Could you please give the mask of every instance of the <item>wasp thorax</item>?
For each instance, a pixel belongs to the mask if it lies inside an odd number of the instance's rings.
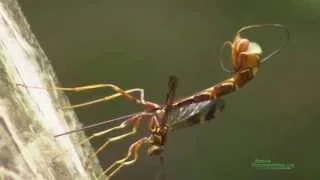
[[[157,156],[161,154],[162,154],[162,153],[164,150],[165,149],[161,146],[155,145],[151,145],[148,149],[148,155],[151,156]]]

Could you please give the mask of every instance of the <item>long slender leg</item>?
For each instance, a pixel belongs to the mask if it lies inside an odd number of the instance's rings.
[[[94,157],[111,143],[114,142],[118,141],[126,137],[136,134],[138,127],[138,125],[134,125],[134,126],[130,132],[117,136],[109,138],[92,154],[89,156],[85,164],[87,165],[87,162]]]
[[[115,85],[111,84],[97,84],[93,85],[81,86],[69,88],[60,87],[46,88],[45,89],[49,90],[53,90],[70,91],[77,92],[95,89],[102,88],[110,88],[117,92],[109,96],[86,102],[68,106],[63,107],[63,109],[76,108],[85,106],[101,102],[110,100],[120,96],[125,96],[127,99],[132,100],[139,104],[143,104],[143,105],[147,104],[144,99],[144,89],[138,88],[131,89],[125,90]],[[42,89],[44,88],[33,86],[29,86],[22,84],[17,84],[17,85],[29,88],[37,88]],[[135,97],[130,94],[135,92],[139,92],[139,98]]]
[[[79,142],[79,145],[81,145],[89,141],[94,138],[102,135],[105,134],[109,133],[109,132],[125,128],[126,126],[127,128],[127,123],[126,121],[124,122],[119,125],[108,129],[98,133],[95,133],[89,137]],[[54,159],[63,155],[69,151],[70,150],[66,149],[57,155],[56,156]]]
[[[125,166],[129,166],[133,164],[137,161],[138,157],[138,152],[143,144],[150,143],[150,138],[148,137],[144,137],[138,140],[130,146],[127,154],[124,158],[116,161],[107,168],[98,178],[99,179],[101,179],[105,174],[106,176],[106,178],[104,179],[108,180],[118,172],[121,168]]]
[[[92,134],[90,137],[86,138],[79,142],[79,145],[81,145],[93,139],[94,138],[101,136],[113,131],[122,129],[127,127],[129,125],[127,124],[132,124],[133,128],[129,133],[127,133],[117,136],[110,138],[92,155],[89,156],[92,157],[98,153],[103,149],[109,144],[112,142],[118,141],[122,139],[131,135],[135,134],[140,123],[140,121],[142,118],[152,115],[149,113],[141,113],[126,120],[119,125],[105,130],[97,133]],[[64,151],[60,153],[55,157],[58,157],[68,152],[68,150],[64,150]]]
[[[135,101],[138,105],[139,104],[145,105],[146,103],[144,99],[144,90],[139,88],[134,88],[136,89],[131,89],[120,91],[122,92],[117,93],[107,96],[97,99],[81,103],[68,106],[63,106],[62,109],[66,109],[77,108],[86,106],[102,102],[108,101],[115,98],[122,96],[125,96],[127,99]],[[139,98],[137,98],[129,94],[134,93],[135,92],[139,92],[140,94]]]
[[[131,89],[126,91],[129,91],[129,93],[128,93],[124,90],[118,86],[117,86],[113,84],[94,84],[96,85],[91,85],[75,87],[71,88],[55,87],[54,88],[54,89],[66,91],[72,91],[76,92],[89,90],[101,88],[110,88],[114,90],[115,92],[120,94],[128,98],[128,99],[137,101],[139,103],[143,103],[144,101],[144,90],[139,88]],[[131,92],[135,92],[136,91],[140,92],[140,99],[137,98],[129,94]]]
[[[128,125],[126,124],[131,121],[132,125],[133,126],[131,131],[127,133],[117,136],[109,138],[105,141],[105,143],[100,146],[94,153],[89,156],[87,160],[89,160],[91,159],[104,149],[108,145],[113,142],[115,142],[132,135],[136,134],[137,131],[140,124],[141,119],[145,116],[147,115],[150,116],[150,114],[140,114],[142,115],[138,115],[129,119],[125,122],[123,122],[120,126],[114,127],[116,128],[120,127],[123,124],[125,124],[124,127]],[[107,130],[101,132],[95,133],[88,138],[82,141],[83,143],[95,137],[101,136],[109,132],[111,132]],[[87,165],[87,161],[85,164]],[[120,129],[123,127],[119,128]]]

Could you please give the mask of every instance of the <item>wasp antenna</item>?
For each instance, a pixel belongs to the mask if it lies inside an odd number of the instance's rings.
[[[286,33],[286,37],[282,44],[281,44],[279,48],[276,49],[263,58],[260,62],[263,63],[270,59],[272,57],[278,54],[282,48],[286,45],[290,38],[290,33],[289,31],[284,25],[280,24],[258,24],[256,25],[250,25],[240,28],[237,33],[239,34],[245,31],[250,29],[263,28],[268,27],[273,28],[277,28],[282,30]]]
[[[229,41],[225,41],[227,42],[223,42],[225,43],[221,46],[220,51],[220,56],[219,61],[220,59],[220,65],[223,71],[229,73],[231,73],[234,72],[225,67],[223,62],[223,58],[222,54],[224,49],[227,45],[231,47],[232,49],[232,43]]]

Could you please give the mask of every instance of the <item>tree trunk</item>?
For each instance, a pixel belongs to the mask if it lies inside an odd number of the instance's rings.
[[[75,114],[72,110],[63,110],[59,107],[68,105],[69,103],[65,95],[52,90],[29,88],[17,86],[17,83],[40,87],[50,87],[58,83],[53,70],[48,60],[31,31],[27,22],[24,17],[16,0],[0,0],[0,108],[0,179],[9,179],[22,180],[29,179],[46,180],[50,179],[55,180],[94,179],[96,173],[100,173],[101,169],[96,160],[86,168],[82,165],[85,159],[92,151],[91,147],[89,143],[81,147],[77,142],[84,138],[83,133],[77,133],[71,136],[64,136],[54,139],[54,135],[71,129],[75,129],[81,126],[78,121]]]

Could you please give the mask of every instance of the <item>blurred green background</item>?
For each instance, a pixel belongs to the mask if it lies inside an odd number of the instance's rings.
[[[226,110],[213,122],[169,134],[165,157],[166,174],[168,180],[268,180],[320,180],[320,143],[319,82],[320,1],[314,0],[268,1],[204,0],[195,1],[169,0],[160,1],[140,0],[120,0],[116,1],[104,0],[64,0],[46,1],[40,0],[19,1],[33,31],[50,60],[62,85],[66,87],[99,83],[113,83],[125,88],[141,87],[146,90],[146,99],[163,104],[167,86],[168,75],[177,75],[180,80],[178,90],[179,97],[183,97],[210,86],[230,76],[221,70],[218,59],[220,47],[224,41],[233,39],[235,33],[240,27],[251,24],[268,23],[282,23],[290,29],[291,39],[281,53],[262,66],[256,78],[241,90],[226,97]],[[121,98],[109,102],[75,110],[83,124],[89,124],[140,110],[138,106]],[[140,154],[140,159],[134,167],[124,168],[114,179],[120,180],[129,179],[153,179],[160,168],[159,159],[146,156],[145,147]],[[260,43],[265,52],[269,52],[279,45],[282,36],[281,32],[260,29],[245,34],[251,39]],[[250,167],[255,158],[268,159],[277,162],[288,162],[296,164],[296,169],[289,171],[259,171]],[[132,137],[125,141],[113,144],[99,157],[105,167],[113,161],[123,156],[131,142],[138,138]],[[89,93],[69,93],[72,103],[76,103],[113,93],[107,90],[99,90]],[[93,142],[98,145],[103,138]]]

